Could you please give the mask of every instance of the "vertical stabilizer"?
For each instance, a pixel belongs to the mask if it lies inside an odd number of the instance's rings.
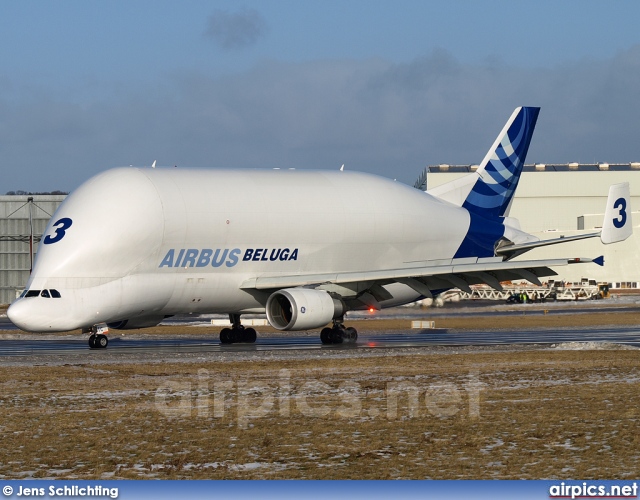
[[[540,108],[532,107],[522,107],[516,109],[505,127],[477,170],[478,178],[462,206],[479,214],[495,216],[506,216],[507,212],[519,180],[534,130]]]
[[[482,162],[476,172],[428,191],[432,195],[449,202],[465,208],[484,217],[499,217],[508,215],[508,210],[522,171],[540,108],[534,107],[519,107],[513,113]]]
[[[630,194],[629,182],[627,182],[610,186],[606,209],[601,234],[601,240],[603,244],[608,244],[626,240],[632,234],[633,230],[631,215]]]

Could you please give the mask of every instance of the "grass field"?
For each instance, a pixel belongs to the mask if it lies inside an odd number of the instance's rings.
[[[357,358],[348,355],[332,359],[266,360],[219,362],[213,359],[191,362],[95,364],[79,362],[65,366],[0,367],[0,478],[239,478],[310,478],[314,479],[369,478],[637,478],[640,471],[640,436],[638,429],[640,410],[640,366],[638,350],[542,350],[507,352],[472,352],[428,353]]]

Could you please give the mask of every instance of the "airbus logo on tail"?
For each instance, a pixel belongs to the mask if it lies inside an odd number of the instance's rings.
[[[167,253],[160,263],[159,268],[167,267],[171,268],[182,267],[197,267],[201,268],[210,266],[216,268],[224,266],[231,268],[237,265],[243,250],[239,248],[231,249],[169,249]],[[242,257],[242,261],[296,261],[298,257],[298,248],[291,249],[287,248],[247,248]]]

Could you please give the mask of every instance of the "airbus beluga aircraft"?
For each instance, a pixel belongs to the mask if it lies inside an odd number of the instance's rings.
[[[90,333],[90,347],[106,347],[108,339],[96,325],[117,329],[133,329],[154,326],[173,314],[228,313],[231,325],[220,332],[221,343],[255,342],[256,330],[241,326],[241,314],[266,313],[269,323],[278,330],[321,329],[322,343],[350,342],[357,338],[356,330],[343,324],[346,311],[396,306],[436,295],[448,289],[484,283],[499,290],[501,281],[524,279],[540,285],[540,278],[557,274],[551,268],[581,262],[603,263],[601,259],[513,260],[531,248],[598,235],[605,244],[627,239],[632,230],[628,183],[611,186],[602,232],[577,237],[541,241],[519,229],[517,221],[508,215],[540,108],[517,107],[477,170],[457,180],[426,192],[379,176],[347,171],[260,170],[204,170],[116,168],[94,176],[66,198],[53,216],[38,247],[36,262],[23,294],[9,307],[8,316],[17,327],[30,332],[58,332],[81,328]]]

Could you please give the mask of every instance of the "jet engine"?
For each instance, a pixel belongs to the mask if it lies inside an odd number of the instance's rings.
[[[111,329],[122,330],[138,329],[156,326],[168,316],[162,315],[156,316],[143,316],[134,318],[115,321],[107,323],[107,327]]]
[[[333,319],[344,314],[345,308],[342,301],[332,298],[327,291],[303,288],[290,288],[276,291],[268,298],[266,306],[266,313],[270,324],[275,328],[281,330],[302,330],[323,327]]]

